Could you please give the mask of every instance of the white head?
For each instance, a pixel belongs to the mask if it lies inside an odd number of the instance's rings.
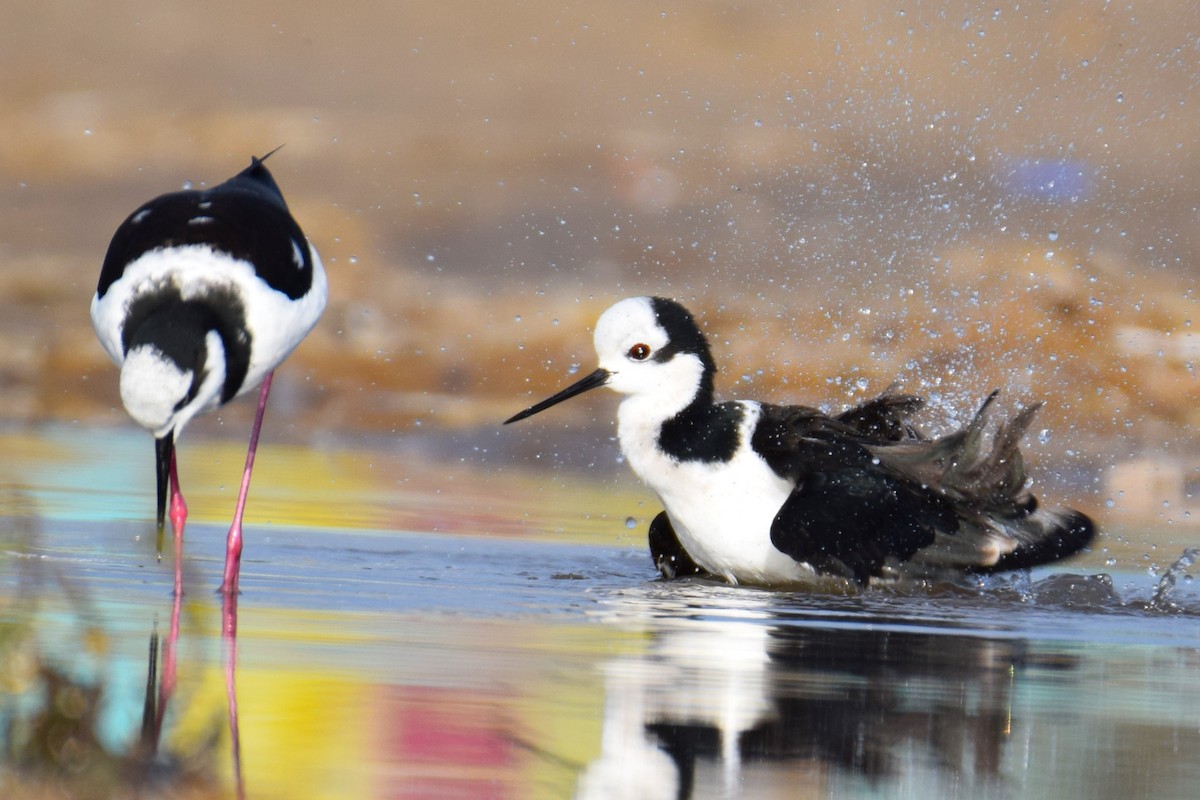
[[[209,330],[202,338],[203,345],[190,352],[188,358],[180,358],[170,350],[150,341],[136,345],[127,352],[121,367],[120,384],[121,399],[127,411],[136,422],[159,438],[178,433],[197,412],[218,402],[225,379],[225,363],[222,342],[218,332]]]
[[[649,397],[666,412],[672,413],[689,405],[704,386],[711,395],[711,374],[713,369],[707,343],[692,317],[683,307],[672,301],[650,297],[624,299],[608,309],[597,322],[594,341],[601,368],[609,372],[608,387],[623,394]]]
[[[707,341],[689,312],[676,302],[658,297],[636,297],[620,301],[604,312],[597,323],[593,341],[599,360],[599,369],[556,395],[529,408],[506,422],[512,422],[528,417],[585,391],[604,385],[631,397],[654,403],[657,414],[667,417],[683,409],[696,400],[710,401],[712,396],[712,376],[715,371]]]

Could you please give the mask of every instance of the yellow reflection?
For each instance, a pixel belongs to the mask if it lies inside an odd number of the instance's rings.
[[[498,469],[452,459],[436,460],[363,448],[312,448],[266,440],[259,448],[245,519],[248,528],[265,525],[361,530],[390,530],[567,540],[574,543],[640,545],[658,504],[625,469],[599,480],[581,474],[526,470],[512,464]],[[69,426],[48,426],[34,432],[0,432],[0,451],[10,456],[0,464],[0,485],[29,488],[20,512],[47,517],[116,520],[153,524],[155,486],[152,438],[133,428],[80,430]],[[245,460],[245,442],[187,437],[178,448],[180,475],[192,522],[227,523],[232,515]],[[0,505],[0,514],[19,511]]]
[[[397,617],[382,620],[360,615],[257,608],[243,619],[237,681],[243,771],[248,797],[306,800],[416,796],[556,798],[570,795],[579,768],[598,757],[604,701],[599,665],[612,656],[642,652],[647,637],[591,625],[539,625],[527,622],[457,620],[452,623]],[[170,752],[195,752],[219,723],[218,770],[224,777],[232,774],[222,666],[211,662],[192,678],[171,715],[166,743]],[[289,653],[308,653],[309,663],[296,664]]]

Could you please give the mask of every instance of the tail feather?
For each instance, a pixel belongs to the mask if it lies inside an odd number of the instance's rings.
[[[1055,512],[1040,510],[1028,515],[1020,524],[1021,530],[1012,538],[1016,545],[1011,551],[1003,554],[992,564],[979,564],[969,571],[983,574],[1024,569],[1065,558],[1074,554],[1086,547],[1092,542],[1096,534],[1094,522],[1086,515],[1070,508]]]
[[[1038,505],[1027,487],[1028,480],[1019,444],[1041,403],[1030,404],[1008,421],[999,423],[990,439],[990,448],[985,446],[991,406],[998,395],[996,390],[988,396],[966,427],[931,441],[907,441],[873,447],[872,452],[883,461],[937,489],[956,506],[1002,517],[1020,516],[1031,512]]]
[[[1023,569],[1067,557],[1090,545],[1096,534],[1094,522],[1083,513],[1067,508],[1052,511],[1040,508],[1031,490],[1019,444],[1042,403],[1030,404],[1008,420],[999,423],[990,437],[985,436],[992,405],[998,393],[993,391],[964,428],[928,442],[900,442],[871,449],[883,461],[934,488],[950,502],[959,518],[958,531],[938,531],[935,542],[921,551],[905,571],[917,574],[936,574],[947,569],[986,573]]]
[[[1097,533],[1093,521],[1083,513],[1068,508],[1056,511],[1038,510],[1017,518],[978,517],[973,520],[963,520],[961,529],[954,532],[939,532],[933,544],[918,552],[910,563],[893,565],[897,571],[910,577],[931,578],[966,572],[977,574],[988,574],[1029,568],[1068,557],[1088,546]]]

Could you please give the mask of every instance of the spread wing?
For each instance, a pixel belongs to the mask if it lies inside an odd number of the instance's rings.
[[[934,440],[926,437],[908,421],[921,400],[908,396],[886,394],[832,418],[804,406],[764,406],[755,445],[778,474],[795,482],[794,491],[775,517],[771,532],[772,544],[784,553],[820,571],[864,582],[895,568],[925,576],[947,570],[983,572],[1024,567],[1063,557],[1087,545],[1096,533],[1088,517],[1069,509],[1058,512],[1042,511],[1026,486],[1026,477],[1018,443],[1039,405],[1031,405],[997,427],[986,447],[984,431],[995,393],[991,394],[965,428]]]

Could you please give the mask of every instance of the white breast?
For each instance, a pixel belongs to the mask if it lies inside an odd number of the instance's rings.
[[[740,432],[741,447],[730,462],[678,461],[668,457],[656,446],[661,422],[650,420],[633,397],[623,402],[618,413],[621,448],[634,471],[658,494],[683,546],[699,566],[734,583],[783,583],[801,581],[813,575],[813,571],[777,550],[770,542],[770,528],[776,514],[793,489],[793,484],[775,474],[766,463],[748,444],[761,412],[758,403],[742,401],[745,413]]]

